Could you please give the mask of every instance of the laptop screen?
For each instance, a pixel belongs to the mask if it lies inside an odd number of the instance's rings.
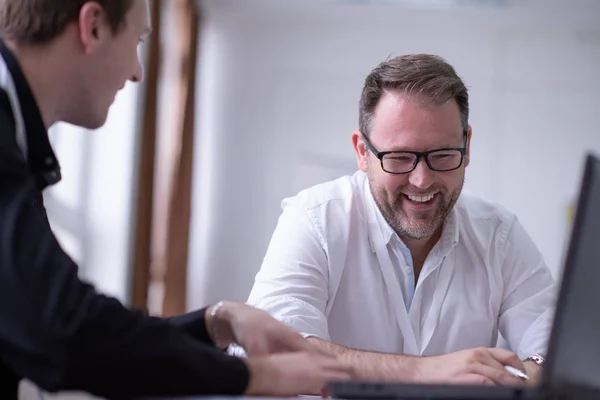
[[[548,357],[544,380],[549,385],[581,385],[600,388],[600,159],[588,154],[585,165],[582,183],[568,250],[566,255],[559,298],[557,305],[554,324],[548,351]]]

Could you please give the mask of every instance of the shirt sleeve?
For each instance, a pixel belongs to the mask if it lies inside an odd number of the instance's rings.
[[[72,390],[85,391],[97,396],[115,399],[134,396],[165,395],[242,394],[248,384],[249,372],[243,360],[226,355],[208,343],[203,313],[198,312],[181,319],[167,320],[148,316],[141,312],[127,309],[118,300],[97,293],[93,287],[79,279],[76,265],[62,249],[55,238],[48,222],[41,194],[16,149],[8,140],[10,132],[0,131],[0,362],[20,376],[28,379],[47,391]]]
[[[294,202],[284,201],[282,213],[272,237],[260,270],[256,276],[255,283],[248,299],[248,303],[266,311],[279,320],[297,330],[306,337],[315,336],[325,340],[330,340],[325,310],[328,299],[328,265],[326,253],[317,230],[308,213]]]
[[[546,354],[547,347],[553,319],[556,299],[556,288],[554,279],[541,254],[537,247],[518,220],[515,219],[507,234],[504,257],[502,265],[504,284],[504,294],[499,319],[499,329],[513,351],[517,353],[520,358],[524,359],[537,353]]]
[[[203,343],[212,344],[212,341],[208,333],[206,323],[205,316],[206,308],[203,309],[172,317],[167,319],[170,323],[172,325],[181,329],[195,339]]]

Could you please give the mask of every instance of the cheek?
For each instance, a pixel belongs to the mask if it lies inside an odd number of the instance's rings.
[[[394,175],[383,172],[385,171],[381,171],[378,177],[379,179],[376,184],[380,193],[385,194],[386,198],[392,200],[396,200],[401,194],[405,188],[409,186],[408,179],[408,175]]]
[[[438,181],[441,186],[449,193],[450,193],[461,187],[464,179],[464,170],[458,170],[447,175],[442,175],[438,177]]]
[[[131,46],[122,46],[120,53],[121,54],[119,64],[119,71],[122,79],[126,75],[130,74],[133,69],[134,64],[137,60],[137,52],[131,50]]]
[[[137,61],[138,63],[137,41],[134,45],[129,41],[123,41],[118,43],[118,47],[115,50],[116,57],[114,59],[114,64],[112,70],[112,79],[119,80],[118,84],[122,84],[122,81],[129,79],[133,74]]]

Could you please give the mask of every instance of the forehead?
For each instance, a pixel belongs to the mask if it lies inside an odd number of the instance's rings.
[[[453,98],[441,104],[426,102],[421,98],[387,91],[383,95],[376,107],[371,130],[371,137],[376,140],[380,146],[384,146],[388,149],[399,148],[409,148],[420,150],[444,146],[455,146],[460,145],[463,134],[459,108]]]
[[[129,11],[127,16],[128,24],[130,24],[132,28],[143,31],[150,30],[150,11],[148,3],[148,0],[133,0],[133,3]]]

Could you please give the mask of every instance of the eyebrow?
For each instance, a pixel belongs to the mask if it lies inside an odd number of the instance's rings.
[[[434,148],[429,149],[428,151],[443,149],[449,149],[464,148],[466,144],[464,140],[465,136],[463,134],[462,138],[463,140],[462,144],[457,146],[453,145],[439,145]],[[396,147],[393,148],[385,151],[396,152],[415,152],[415,150],[411,150],[406,148],[401,148],[403,149]]]

